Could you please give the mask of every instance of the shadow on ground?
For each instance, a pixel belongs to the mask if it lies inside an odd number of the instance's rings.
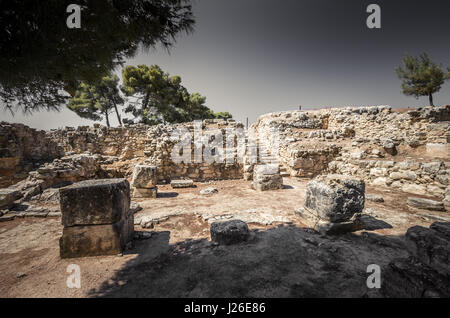
[[[158,192],[157,194],[157,198],[168,198],[177,197],[179,194],[176,192]]]
[[[367,269],[368,264],[376,264],[382,267],[387,265],[392,259],[407,256],[404,237],[386,236],[365,232],[340,236],[323,236],[309,229],[297,227],[293,225],[284,225],[262,231],[253,230],[250,241],[230,246],[217,246],[206,239],[188,240],[175,244],[169,244],[170,232],[154,232],[151,238],[147,240],[136,241],[135,248],[128,253],[138,255],[98,288],[89,292],[90,297],[363,297],[369,294],[373,295],[374,291],[367,288],[366,281],[368,276]]]

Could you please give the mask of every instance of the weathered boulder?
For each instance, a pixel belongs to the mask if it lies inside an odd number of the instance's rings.
[[[445,211],[445,208],[443,202],[436,201],[428,199],[412,197],[409,197],[407,201],[408,205],[416,208],[423,209],[438,211]]]
[[[136,165],[133,171],[133,175],[131,183],[131,186],[137,188],[152,188],[156,187],[157,179],[157,170],[156,166],[144,165]]]
[[[418,259],[423,263],[441,272],[450,274],[450,223],[439,222],[435,222],[428,228],[417,226],[409,228],[405,236],[408,248],[412,255]]]
[[[248,227],[246,223],[240,220],[229,220],[231,221],[219,222],[215,222],[211,224],[210,230],[211,236],[211,240],[219,244],[227,245],[234,244],[245,241],[249,238],[250,233]]]
[[[266,165],[258,165],[254,167],[253,176],[253,181],[252,185],[255,190],[262,191],[281,189],[283,188],[283,179],[280,173],[279,166],[275,165],[268,164]]]
[[[357,213],[361,213],[364,207],[365,201],[365,184],[363,180],[342,175],[328,175],[317,177],[308,183],[307,188],[305,204],[304,206],[307,210],[314,211],[320,219],[331,222],[343,222],[348,221]]]
[[[15,200],[19,199],[21,197],[21,193],[17,190],[12,188],[7,188],[3,189],[0,189],[0,209],[6,208],[10,208],[13,205]]]
[[[446,298],[450,297],[450,276],[443,273],[423,263],[416,258],[412,256],[404,259],[403,258],[395,259],[384,268],[382,270],[382,275],[381,292],[383,296],[391,298],[422,298],[441,297]]]
[[[128,213],[123,219],[113,224],[91,225],[64,227],[62,236],[60,239],[60,254],[61,258],[68,258],[92,256],[107,255],[115,255],[120,253],[125,249],[127,245],[134,237],[134,220],[133,213]]]
[[[193,180],[187,179],[185,180],[172,180],[171,183],[170,182],[172,188],[188,188],[193,187],[194,183]]]
[[[112,224],[121,220],[129,210],[130,204],[130,187],[127,179],[100,179],[98,180],[88,180],[79,182],[70,186],[66,187],[60,189],[60,206],[62,214],[62,224],[66,227],[78,225]]]

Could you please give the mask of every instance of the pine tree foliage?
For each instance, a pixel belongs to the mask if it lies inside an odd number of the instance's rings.
[[[44,1],[28,0],[0,0],[0,105],[14,112],[20,110],[27,112],[44,109],[57,111],[70,97],[67,93],[73,96],[80,83],[94,84],[124,62],[128,58],[133,57],[140,48],[150,48],[159,45],[169,48],[179,33],[192,31],[194,22],[190,0],[77,0],[48,0]],[[68,29],[66,22],[69,15],[66,11],[68,6],[74,3],[81,5],[81,29]]]
[[[397,75],[402,81],[402,90],[405,95],[409,96],[413,96],[417,98],[421,96],[428,96],[430,105],[434,106],[433,101],[433,94],[439,91],[442,85],[446,79],[450,78],[450,68],[448,73],[445,73],[440,66],[436,64],[430,59],[426,53],[424,53],[417,57],[406,55],[402,57],[403,66],[398,67],[396,70]]]

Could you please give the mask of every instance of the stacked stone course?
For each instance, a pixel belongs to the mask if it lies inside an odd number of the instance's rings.
[[[100,179],[83,181],[60,189],[60,206],[62,214],[63,234],[60,240],[60,256],[64,258],[120,254],[134,237],[134,217],[130,207],[130,187],[128,181],[124,179]]]

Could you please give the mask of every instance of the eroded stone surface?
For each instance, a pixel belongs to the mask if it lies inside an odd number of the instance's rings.
[[[118,222],[124,217],[129,210],[130,204],[130,188],[127,179],[100,179],[98,180],[91,180],[83,181],[67,187],[60,189],[60,206],[62,214],[62,224],[66,227],[78,225],[111,224]]]
[[[157,170],[156,166],[144,165],[136,165],[133,171],[133,175],[131,183],[131,186],[137,188],[148,188],[148,189],[156,187],[157,179]]]
[[[428,228],[417,226],[409,228],[406,234],[406,239],[410,252],[423,263],[424,263],[442,272],[450,274],[450,223],[439,222],[435,222]]]
[[[125,248],[128,242],[134,238],[134,218],[131,212],[125,218],[113,224],[91,225],[64,227],[63,234],[60,240],[60,254],[61,258],[68,258],[92,256],[105,255],[115,255],[121,253]]]
[[[157,187],[153,187],[155,188],[133,188],[132,191],[132,197],[135,198],[157,198],[157,191],[158,193]]]
[[[211,236],[211,240],[219,244],[228,245],[239,243],[245,241],[249,238],[250,233],[248,227],[246,223],[240,220],[230,220],[232,221],[216,222],[212,223],[210,230]]]
[[[438,211],[443,211],[445,210],[443,202],[440,202],[428,199],[412,197],[409,197],[407,201],[408,205],[409,205],[413,207],[422,209]]]
[[[19,191],[15,189],[9,188],[5,188],[7,189],[0,189],[0,209],[7,208],[11,207],[13,205],[14,201],[18,199],[21,195]]]
[[[332,222],[342,222],[349,221],[355,213],[361,213],[364,207],[365,201],[365,183],[361,179],[348,177],[341,175],[328,175],[326,176],[319,176],[308,183],[307,188],[305,204],[305,208],[316,213],[320,219]]]
[[[283,180],[280,173],[279,166],[275,165],[268,164],[266,165],[258,165],[254,167],[253,176],[253,181],[252,185],[255,190],[262,191],[282,189],[283,187]]]
[[[193,187],[194,183],[193,180],[192,180],[186,179],[188,180],[172,180],[170,184],[171,184],[172,188],[188,188]]]

